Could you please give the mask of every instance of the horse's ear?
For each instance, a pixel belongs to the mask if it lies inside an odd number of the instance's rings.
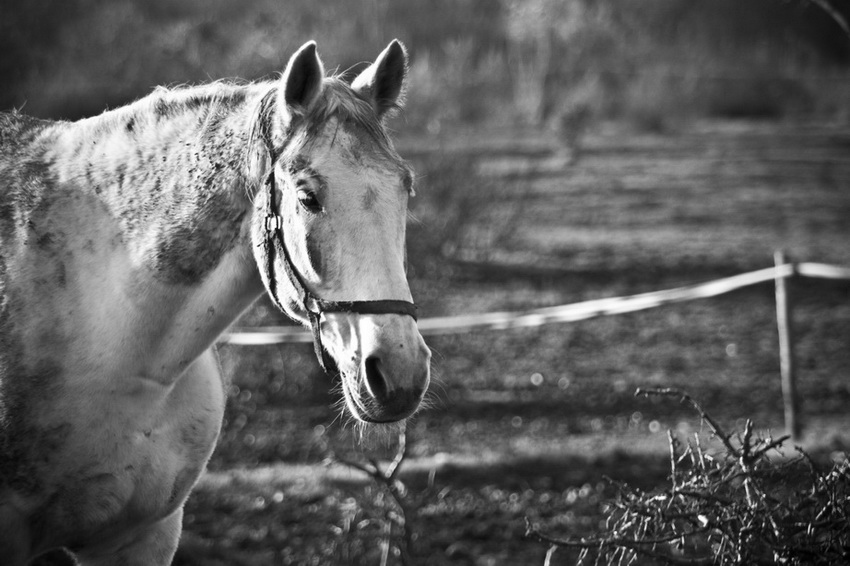
[[[306,43],[291,57],[281,80],[280,91],[282,95],[279,99],[287,115],[298,114],[303,114],[318,97],[322,89],[322,83],[324,76],[324,67],[318,56],[315,40]]]
[[[378,116],[382,117],[387,111],[402,106],[408,67],[408,56],[405,47],[395,38],[378,57],[376,61],[355,78],[351,85],[353,89],[372,102]]]

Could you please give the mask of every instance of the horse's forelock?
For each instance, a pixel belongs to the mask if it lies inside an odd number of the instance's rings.
[[[312,141],[324,130],[324,126],[333,118],[342,124],[347,124],[365,131],[383,147],[389,147],[389,138],[381,120],[376,114],[372,105],[358,94],[339,76],[325,77],[322,92],[304,114],[293,114],[289,123],[284,124],[276,112],[275,98],[280,95],[275,87],[267,91],[260,103],[256,114],[257,118],[253,128],[255,135],[260,137],[268,147],[275,147],[279,151],[290,138],[295,138],[300,130],[304,132],[306,142]]]
[[[316,103],[310,110],[308,118],[322,124],[334,117],[343,121],[350,121],[377,135],[385,136],[385,130],[371,103],[363,98],[339,77],[330,77],[326,79],[322,95]]]
[[[380,149],[391,155],[395,154],[383,123],[376,113],[372,104],[357,93],[339,76],[325,77],[321,93],[306,112],[293,114],[283,119],[276,103],[280,94],[277,84],[271,84],[261,97],[254,111],[249,139],[248,166],[250,177],[256,181],[258,187],[264,180],[276,158],[295,155],[305,146],[317,140],[325,130],[325,126],[332,120],[345,127],[362,131],[375,141]]]

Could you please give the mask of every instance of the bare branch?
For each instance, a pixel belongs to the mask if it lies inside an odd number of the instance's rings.
[[[527,537],[549,545],[548,562],[556,548],[566,547],[578,551],[580,563],[625,565],[643,559],[669,564],[703,564],[802,563],[823,564],[844,563],[850,543],[850,462],[839,462],[827,473],[820,473],[811,458],[801,451],[802,456],[791,460],[773,460],[766,455],[771,450],[779,450],[787,436],[776,439],[759,435],[749,419],[741,430],[730,436],[690,395],[675,389],[640,390],[635,394],[673,397],[695,409],[714,435],[721,439],[725,453],[715,455],[703,451],[699,435],[681,451],[677,438],[668,430],[670,477],[672,487],[642,491],[624,483],[611,482],[618,487],[617,500],[608,504],[607,522],[603,530],[594,536],[558,538],[543,532],[526,520]]]
[[[790,439],[790,435],[784,435],[763,445],[755,452],[753,454],[753,459],[759,459],[763,457],[766,453],[772,450],[777,449]]]
[[[666,388],[646,389],[638,388],[635,393],[636,396],[640,395],[648,397],[653,395],[662,396],[678,397],[682,403],[690,404],[699,414],[702,420],[708,424],[714,435],[718,437],[724,445],[728,452],[737,458],[741,457],[739,451],[731,444],[730,435],[726,434],[721,425],[703,409],[699,403],[686,393],[678,389],[672,388]]]
[[[346,459],[331,453],[329,459],[366,473],[370,478],[388,494],[398,512],[390,511],[385,518],[384,529],[384,538],[382,542],[382,557],[381,564],[385,564],[388,556],[393,522],[400,527],[402,540],[398,547],[401,553],[402,564],[411,565],[415,562],[412,550],[413,539],[408,524],[408,517],[413,515],[408,503],[405,498],[405,486],[396,476],[407,454],[406,434],[403,429],[399,431],[398,444],[396,455],[384,471],[376,458],[370,458],[367,463]]]
[[[398,438],[398,446],[396,455],[387,468],[385,472],[387,479],[394,479],[395,476],[401,464],[405,459],[407,455],[406,429],[401,429]]]
[[[698,534],[705,531],[696,531],[655,538],[643,538],[636,540],[617,538],[598,538],[594,537],[577,539],[564,539],[553,537],[542,532],[533,525],[526,516],[526,536],[537,541],[547,543],[554,547],[570,548],[590,551],[599,550],[610,547],[633,550],[639,550],[642,554],[663,560],[672,564],[692,565],[713,564],[713,557],[701,557],[687,558],[674,556],[654,550],[655,546],[672,542],[682,538]]]

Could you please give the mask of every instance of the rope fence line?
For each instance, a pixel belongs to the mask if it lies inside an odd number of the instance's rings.
[[[420,320],[418,324],[421,334],[430,336],[460,333],[475,330],[499,330],[540,326],[546,324],[574,322],[600,317],[640,311],[674,303],[719,296],[745,287],[795,276],[839,280],[850,280],[850,268],[818,263],[802,262],[798,263],[788,263],[698,284],[626,296],[590,300],[571,304],[520,311],[512,311],[428,318]],[[264,327],[236,327],[222,336],[220,342],[236,345],[253,346],[287,343],[307,343],[312,341],[312,336],[307,330],[297,326],[268,326]]]

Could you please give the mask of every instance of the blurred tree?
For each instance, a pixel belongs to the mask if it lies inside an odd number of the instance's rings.
[[[510,59],[516,105],[522,114],[533,123],[543,123],[554,115],[573,112],[586,113],[588,100],[573,100],[568,94],[591,75],[599,78],[600,74],[611,75],[628,54],[617,37],[619,31],[614,28],[610,9],[605,3],[585,0],[536,0],[530,1],[508,0],[509,16],[506,30],[510,43]]]
[[[51,55],[58,46],[57,41],[60,29],[74,21],[83,10],[92,9],[103,0],[0,0],[0,72],[0,108],[19,107],[24,103],[25,99],[19,91],[20,87],[30,75],[49,68]]]
[[[846,65],[850,58],[850,43],[834,16],[850,16],[850,3],[827,0],[485,0],[359,1],[255,0],[0,0],[0,108],[25,105],[30,114],[75,119],[147,94],[154,85],[204,81],[228,77],[258,78],[280,72],[290,52],[307,39],[318,39],[324,59],[342,71],[371,58],[394,36],[404,40],[411,52],[417,84],[410,92],[408,123],[416,125],[485,121],[546,123],[568,116],[617,116],[637,110],[651,114],[670,110],[672,102],[697,113],[714,106],[703,99],[722,95],[729,90],[725,83],[706,82],[706,76],[731,77],[742,97],[766,85],[779,94],[770,115],[784,115],[783,91],[819,96],[818,88],[797,84],[805,78],[804,70]],[[738,108],[756,108],[749,101]],[[746,84],[755,75],[760,83]]]

